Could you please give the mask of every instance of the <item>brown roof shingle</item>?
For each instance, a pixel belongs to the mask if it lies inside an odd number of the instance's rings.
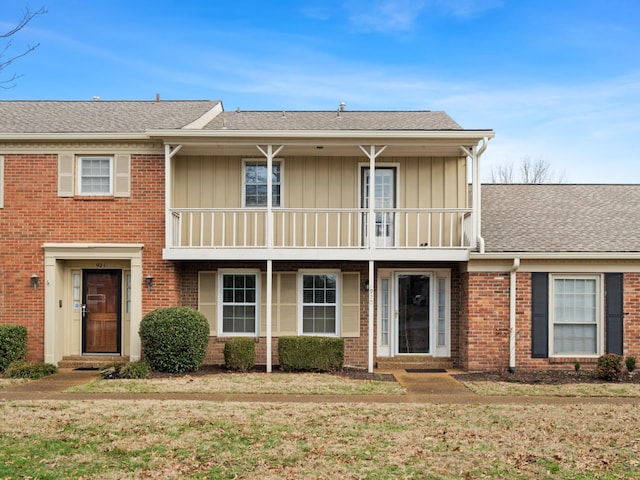
[[[33,133],[141,133],[149,129],[179,129],[202,116],[220,102],[216,101],[104,101],[0,101],[0,133],[28,134]]]
[[[482,186],[482,235],[485,241],[486,253],[498,252],[640,252],[640,185],[548,184],[491,184]]]
[[[239,111],[225,112],[216,117],[204,129],[255,130],[316,130],[320,131],[343,130],[376,130],[397,131],[462,130],[462,127],[444,112],[439,111],[332,111]]]

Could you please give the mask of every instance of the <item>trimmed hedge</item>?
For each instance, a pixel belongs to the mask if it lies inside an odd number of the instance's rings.
[[[173,373],[180,373],[197,370],[203,363],[207,350],[209,338],[209,325],[205,316],[197,310],[187,307],[169,307],[155,310],[147,314],[142,320],[140,324],[139,334],[141,339],[143,355],[152,370]]]
[[[286,371],[316,371],[328,372],[342,370],[344,362],[344,340],[340,338],[330,337],[317,337],[300,336],[296,337],[280,337],[278,343],[278,353],[280,368]]]
[[[256,353],[255,342],[254,338],[245,337],[227,338],[224,348],[224,358],[226,369],[237,371],[247,371],[255,366],[255,357]]]
[[[0,325],[0,371],[6,370],[11,363],[18,360],[22,360],[26,358],[27,348],[27,331],[26,327],[19,325]]]

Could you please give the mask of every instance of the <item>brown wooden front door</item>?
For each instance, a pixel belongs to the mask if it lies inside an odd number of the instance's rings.
[[[121,321],[121,286],[122,272],[118,270],[83,270],[82,312],[83,324],[83,354],[119,354],[121,350],[120,343]]]

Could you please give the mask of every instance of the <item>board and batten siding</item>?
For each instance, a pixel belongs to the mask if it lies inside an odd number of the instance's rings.
[[[179,156],[173,163],[172,208],[206,208],[229,209],[228,214],[217,213],[213,229],[211,215],[195,216],[191,222],[183,221],[182,238],[202,239],[204,245],[232,245],[235,238],[248,238],[250,243],[255,240],[258,246],[264,244],[264,215],[245,214],[242,210],[243,198],[243,157],[213,156]],[[361,168],[368,164],[362,157],[281,157],[277,158],[282,162],[282,207],[290,209],[303,209],[323,211],[323,209],[361,209]],[[466,162],[464,158],[452,157],[386,157],[378,161],[379,166],[395,166],[397,176],[396,207],[400,209],[465,208],[467,204]],[[275,244],[300,246],[308,239],[317,238],[325,242],[325,229],[329,230],[328,243],[315,245],[334,247],[338,244],[338,226],[340,233],[340,245],[352,245],[358,241],[362,219],[356,215],[332,213],[315,217],[308,213],[282,214],[275,208],[274,224]],[[426,216],[407,216],[408,226],[399,225],[400,244],[404,244],[405,233],[410,239],[419,237],[416,233],[417,223],[426,232],[427,227]],[[438,225],[432,226],[432,238],[424,240],[434,244]],[[455,220],[456,232],[460,222]]]
[[[286,336],[294,336],[298,334],[299,323],[298,318],[298,272],[273,272],[272,333],[273,337]],[[341,277],[340,337],[360,337],[360,274],[356,272],[342,272]],[[198,310],[204,314],[209,323],[211,336],[218,336],[218,287],[217,283],[218,271],[200,271],[198,277]],[[262,272],[260,276],[260,318],[259,337],[266,337],[266,273]]]

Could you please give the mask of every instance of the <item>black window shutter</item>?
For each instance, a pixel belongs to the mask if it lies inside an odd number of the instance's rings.
[[[623,355],[623,321],[624,317],[623,290],[623,273],[607,273],[605,276],[605,286],[606,290],[605,294],[606,312],[606,353],[610,353]]]
[[[532,324],[531,328],[532,342],[532,358],[546,358],[548,357],[549,305],[549,275],[546,273],[534,272],[531,279],[532,293]]]

